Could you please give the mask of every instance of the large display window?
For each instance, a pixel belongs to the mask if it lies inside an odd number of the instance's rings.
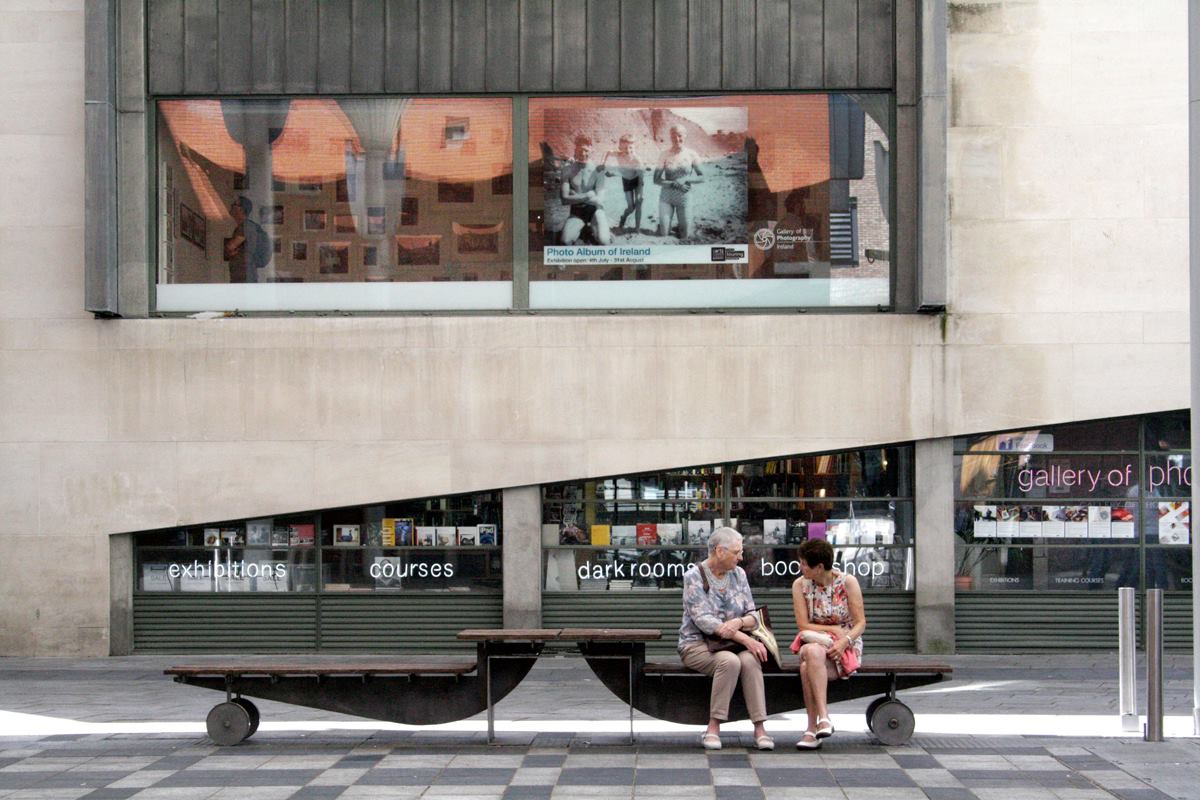
[[[157,103],[158,211],[159,248],[156,305],[159,311],[250,310],[257,311],[324,310],[508,309],[512,299],[512,101],[507,98],[390,98],[166,100]]]
[[[162,99],[156,102],[156,312],[333,312],[508,310],[888,307],[892,302],[892,95],[812,93],[653,97],[358,97]],[[528,170],[514,186],[514,163]]]
[[[864,589],[913,590],[912,446],[893,446],[827,454],[799,456],[549,485],[543,488],[543,538],[545,590],[551,592],[623,591],[680,589],[685,568],[707,557],[707,540],[713,529],[727,523],[743,534],[745,553],[743,565],[753,588],[786,589],[800,575],[799,546],[808,539],[825,538],[834,546],[836,567],[856,575]]]
[[[1188,412],[1183,411],[959,438],[955,443],[957,567],[956,587],[962,591],[1020,589],[1054,590],[1111,589],[1123,586],[1191,590],[1192,580],[1189,557],[1191,472]]]
[[[891,269],[889,211],[890,95],[805,94],[659,98],[556,97],[529,100],[530,305],[534,308],[651,308],[813,306],[885,306],[890,304]]]
[[[501,495],[496,492],[333,509],[307,514],[257,518],[139,534],[136,539],[135,592],[214,593],[218,592],[369,593],[418,590],[456,592],[501,590]]]

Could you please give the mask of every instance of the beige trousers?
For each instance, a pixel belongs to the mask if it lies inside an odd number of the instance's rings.
[[[680,654],[684,666],[712,677],[712,685],[710,699],[710,717],[726,721],[729,717],[729,705],[734,689],[740,678],[743,696],[752,721],[756,723],[763,721],[767,718],[762,664],[754,654],[747,650],[736,653],[725,651],[710,653],[704,641],[687,646]]]

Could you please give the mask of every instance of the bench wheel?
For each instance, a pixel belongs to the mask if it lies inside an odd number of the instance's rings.
[[[251,718],[246,708],[236,702],[223,702],[213,707],[207,717],[206,723],[208,735],[216,744],[224,746],[236,745],[251,734]]]
[[[253,735],[258,730],[261,719],[260,713],[257,707],[248,699],[244,697],[234,698],[232,702],[242,706],[247,712],[250,718],[250,729],[246,739]]]
[[[868,711],[868,725],[871,731],[883,744],[893,746],[903,745],[911,738],[915,725],[914,715],[910,708],[898,700],[884,697],[873,701]]]
[[[879,705],[888,700],[888,696],[884,695],[870,702],[865,711],[866,722],[869,728],[872,722],[872,716]]]

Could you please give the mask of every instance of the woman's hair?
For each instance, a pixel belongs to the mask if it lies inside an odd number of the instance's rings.
[[[722,546],[728,549],[742,541],[742,535],[734,529],[726,526],[718,528],[712,533],[708,541],[708,551],[710,555],[715,552],[716,547]]]
[[[822,566],[827,570],[831,570],[833,566],[834,551],[829,542],[823,539],[812,539],[804,542],[801,546],[799,552],[801,559],[810,567]]]
[[[687,131],[682,125],[674,124],[669,127],[669,132],[678,132],[682,138],[687,138]]]

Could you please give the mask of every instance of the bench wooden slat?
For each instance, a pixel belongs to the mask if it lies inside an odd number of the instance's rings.
[[[443,659],[358,663],[222,663],[174,666],[165,670],[163,674],[193,677],[203,677],[233,675],[276,675],[299,676],[362,675],[413,675],[448,674],[461,675],[475,671],[477,667],[476,659]]]
[[[558,637],[560,641],[589,641],[608,642],[653,641],[662,639],[662,632],[658,629],[628,629],[606,628],[564,628]]]
[[[559,638],[562,629],[469,629],[461,631],[457,634],[457,639],[467,641],[551,641]]]
[[[863,664],[858,671],[859,674],[952,674],[954,668],[944,663],[903,661],[890,662],[881,660],[876,660]],[[700,674],[686,667],[678,660],[646,661],[642,671],[647,674]],[[799,668],[798,662],[795,666],[785,665],[782,673],[798,672]],[[767,674],[781,674],[778,670]]]

